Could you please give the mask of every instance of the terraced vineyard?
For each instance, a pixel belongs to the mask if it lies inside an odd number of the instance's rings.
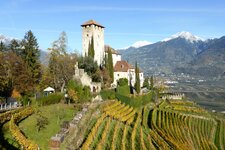
[[[37,150],[39,146],[32,141],[28,140],[21,131],[19,127],[18,128],[17,123],[34,113],[34,109],[31,107],[26,107],[26,108],[9,111],[1,114],[0,117],[0,126],[1,126],[8,121],[10,121],[9,126],[11,134],[14,138],[19,144],[22,148],[22,149],[29,150]],[[6,149],[3,146],[5,145],[0,145],[0,149]]]
[[[142,150],[153,149],[183,149],[181,150],[190,149],[219,149],[224,150],[225,144],[225,122],[224,118],[213,116],[208,112],[189,101],[170,101],[166,100],[157,106],[146,105],[146,106],[137,110],[128,105],[123,104],[119,101],[110,101],[102,107],[101,115],[98,119],[93,127],[89,132],[81,146],[82,149],[97,149],[101,150],[106,149],[120,149],[124,150],[128,149],[137,150],[144,149]]]

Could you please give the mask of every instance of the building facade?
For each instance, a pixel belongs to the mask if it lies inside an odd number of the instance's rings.
[[[110,50],[112,54],[113,66],[114,67],[117,61],[121,61],[121,54],[117,51],[111,47],[107,45],[105,45],[105,57],[109,56],[108,55],[108,51]]]
[[[120,61],[117,61],[115,66],[114,67],[114,79],[113,86],[116,86],[118,81],[119,81],[120,78],[126,78],[128,81],[129,86],[131,82],[132,87],[133,86],[134,86],[136,81],[135,68],[130,64],[126,61],[122,61],[124,60]],[[140,85],[142,88],[144,80],[144,76],[142,71],[140,71],[139,75],[140,81]]]
[[[88,51],[90,43],[91,45],[92,37],[94,40],[94,48],[95,52],[94,59],[96,61],[99,66],[103,64],[104,56],[104,27],[98,23],[93,20],[90,20],[81,25],[82,29],[82,53],[83,57],[88,56]]]

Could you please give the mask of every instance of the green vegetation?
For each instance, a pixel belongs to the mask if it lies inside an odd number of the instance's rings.
[[[21,44],[23,48],[21,50],[21,56],[25,63],[30,74],[31,81],[31,85],[35,85],[39,83],[40,73],[41,75],[40,61],[39,63],[40,52],[36,37],[33,34],[31,30],[29,30],[25,35],[23,40],[22,40]],[[33,87],[32,90],[34,90]]]
[[[136,61],[135,66],[135,78],[136,76],[135,89],[138,94],[139,94],[141,89],[140,84],[140,79],[139,75],[140,71],[138,66]]]
[[[149,94],[138,96],[130,96],[132,97],[122,95],[120,94],[116,94],[116,98],[120,101],[126,104],[136,108],[140,108],[140,107],[145,105],[153,101],[151,99],[152,96],[151,93],[147,93]]]
[[[147,77],[146,76],[143,83],[143,87],[147,87],[145,88],[150,89],[149,78]]]
[[[100,82],[101,81],[100,70],[98,66],[96,61],[93,61],[95,60],[91,57],[87,56],[88,57],[83,57],[79,58],[78,63],[79,61],[79,68],[80,68],[84,69],[85,73],[86,71],[88,75],[91,76],[92,80],[92,81],[96,82]]]
[[[130,96],[130,92],[129,87],[127,84],[122,86],[117,86],[116,91],[116,93],[122,95],[126,96]]]
[[[89,42],[88,53],[88,57],[90,57],[94,59],[95,52],[94,47],[94,39],[92,35],[91,42],[90,44]]]
[[[37,113],[33,115],[32,115],[20,123],[19,126],[20,128],[28,138],[36,142],[41,149],[48,149],[49,141],[51,137],[52,136],[53,136],[60,130],[60,126],[64,121],[68,121],[72,119],[74,115],[74,108],[71,106],[70,106],[63,104],[55,104],[53,105],[45,106],[38,108],[37,107],[38,115]],[[38,132],[37,119],[39,116],[39,114],[46,117],[48,120],[48,124],[43,128],[39,131]]]
[[[55,93],[57,94],[51,94],[47,96],[43,96],[42,98],[37,99],[37,103],[42,106],[43,105],[47,105],[59,103],[62,99],[63,98],[63,94],[59,93]]]
[[[150,93],[143,95],[134,95],[130,94],[130,90],[128,85],[126,84],[127,85],[119,86],[115,89],[117,90],[102,90],[100,93],[100,94],[104,100],[111,100],[116,98],[118,100],[124,103],[133,107],[138,108],[147,104],[153,102],[152,99],[152,93]],[[121,84],[126,83],[126,80],[121,79]]]
[[[119,86],[123,86],[128,85],[128,79],[126,78],[120,78],[118,82],[118,83]]]
[[[107,90],[101,90],[100,94],[104,101],[105,100],[110,100],[115,99],[115,90],[111,89]]]
[[[54,104],[52,105],[45,106],[39,107],[37,107],[35,113],[30,116],[21,122],[19,124],[19,128],[22,132],[27,138],[27,139],[32,141],[37,144],[42,149],[48,149],[49,142],[50,138],[56,134],[59,130],[61,125],[64,121],[68,121],[72,119],[74,115],[75,112],[73,106],[71,106],[64,104]],[[17,149],[20,147],[19,145],[12,136],[12,133],[9,132],[9,122],[8,122],[4,124],[1,124],[0,148],[3,149]],[[29,113],[29,111],[25,109],[24,110],[20,109],[20,110],[13,111],[12,113],[20,114],[23,116],[24,113]],[[24,118],[19,117],[21,118],[15,117],[13,118],[17,122]],[[6,113],[10,115],[12,114],[10,113]],[[41,122],[40,120],[40,116],[43,116],[41,117]],[[17,114],[13,116],[18,116]],[[46,119],[47,121],[49,123],[46,123]],[[43,119],[44,117],[44,121],[43,123]],[[18,135],[20,134],[16,134],[16,136]],[[11,117],[6,117],[9,118]]]
[[[66,85],[70,79],[72,79],[74,72],[74,64],[76,63],[77,59],[77,55],[75,54],[70,54],[66,52],[67,48],[67,36],[65,32],[62,32],[57,40],[54,41],[51,48],[49,48],[50,52],[50,57],[48,65],[48,68],[44,69],[44,74],[43,74],[41,82],[42,88],[46,87],[50,85],[56,89],[61,91],[62,92],[63,92]]]
[[[70,80],[68,83],[67,87],[68,91],[69,97],[71,100],[71,102],[79,103],[83,103],[89,101],[91,99],[91,95],[90,88],[87,86],[82,86],[80,83],[73,80]]]
[[[112,51],[110,48],[108,51],[108,65],[109,69],[108,67],[109,74],[113,82],[114,78],[114,71],[113,64]]]

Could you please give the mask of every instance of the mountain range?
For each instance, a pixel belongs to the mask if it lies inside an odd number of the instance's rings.
[[[144,72],[145,74],[149,75],[156,74],[154,75],[164,74],[168,75],[175,74],[186,74],[195,76],[212,77],[225,76],[225,36],[215,39],[205,40],[188,32],[181,32],[174,35],[159,42],[154,43],[136,48],[131,46],[126,49],[120,50],[119,51],[122,55],[122,59],[126,60],[133,65],[137,61],[140,67]]]

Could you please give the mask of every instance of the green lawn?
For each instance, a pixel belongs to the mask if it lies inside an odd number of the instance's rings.
[[[40,148],[45,150],[50,148],[48,148],[50,138],[57,133],[60,129],[60,123],[61,125],[63,121],[67,121],[72,120],[72,119],[74,115],[75,111],[72,105],[70,106],[69,106],[65,104],[52,104],[54,105],[50,105],[37,108],[37,110],[39,110],[41,114],[42,115],[48,118],[49,124],[43,129],[38,132],[36,126],[36,122],[37,114],[34,114],[27,118],[23,121],[19,123],[19,126],[20,128],[28,138],[32,140],[39,145]],[[9,136],[8,134],[5,135]]]

